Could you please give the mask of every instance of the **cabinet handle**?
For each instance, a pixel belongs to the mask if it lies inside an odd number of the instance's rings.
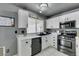
[[[55,46],[54,44],[53,46]]]
[[[54,39],[53,41],[55,41]]]
[[[54,41],[53,43],[55,43]]]
[[[27,41],[26,43],[28,43]]]
[[[54,36],[53,38],[55,38]]]

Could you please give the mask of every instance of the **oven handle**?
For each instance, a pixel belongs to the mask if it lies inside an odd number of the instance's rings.
[[[59,45],[62,46],[72,49],[72,44],[74,44],[70,41],[67,42],[70,42],[71,46],[69,47],[65,46],[61,44],[60,39],[59,41]]]

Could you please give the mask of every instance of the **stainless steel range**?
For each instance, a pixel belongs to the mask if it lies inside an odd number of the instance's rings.
[[[60,35],[58,37],[58,51],[60,51],[66,54],[71,56],[75,56],[76,54],[75,49],[76,51],[75,46],[75,41],[76,31],[62,31]]]

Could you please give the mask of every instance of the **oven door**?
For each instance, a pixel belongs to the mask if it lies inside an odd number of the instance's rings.
[[[61,39],[59,40],[58,51],[60,51],[68,55],[73,56],[75,55],[75,45],[74,41],[70,41]]]
[[[72,49],[72,42],[68,40],[63,39],[61,41],[60,39],[60,44],[61,48],[62,46],[69,49]]]

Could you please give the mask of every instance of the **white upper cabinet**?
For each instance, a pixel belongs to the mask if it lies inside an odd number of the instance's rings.
[[[79,11],[78,11],[71,13],[72,15],[71,14],[71,19],[76,21],[76,28],[79,28]]]
[[[76,21],[76,25],[75,23],[77,29],[78,27],[79,29],[79,11],[75,11],[73,12],[61,15],[57,17],[49,18],[51,19],[46,20],[46,28],[59,28],[59,23],[62,22],[62,23],[68,21],[74,21],[72,20]]]
[[[46,21],[46,28],[53,28],[51,29],[55,28],[59,28],[59,26],[60,18],[58,17],[54,17],[56,18],[51,18],[47,20]]]
[[[51,19],[47,19],[46,22],[46,28],[52,28],[52,23],[51,25],[52,20]]]
[[[60,22],[70,21],[75,20],[76,20],[75,15],[75,13],[70,13],[60,16],[61,21]]]
[[[36,33],[36,19],[29,17],[28,18],[28,22],[27,33]]]
[[[79,28],[79,11],[75,11],[75,12],[70,13],[60,16],[61,22],[70,21],[75,20],[76,22],[75,26],[76,24],[76,28]]]
[[[18,12],[18,28],[26,28],[27,26],[28,15],[28,11],[21,9],[19,9]]]
[[[44,20],[37,20],[37,32],[44,32]]]

